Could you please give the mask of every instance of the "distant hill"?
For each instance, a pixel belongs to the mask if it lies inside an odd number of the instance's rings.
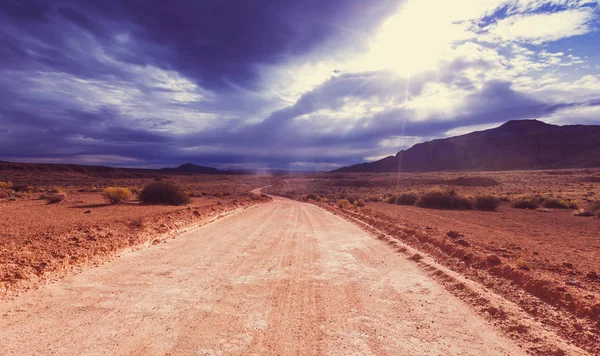
[[[212,167],[208,167],[197,165],[190,163],[186,163],[174,168],[163,168],[159,171],[163,172],[172,173],[197,174],[240,174],[234,171],[226,171],[217,169]]]
[[[358,164],[338,169],[331,172],[412,172],[474,170],[516,170],[600,167],[600,125],[570,125],[562,126],[547,124],[537,120],[515,120],[506,123],[496,128],[417,144],[408,149],[374,162]]]
[[[130,177],[154,177],[158,174],[245,174],[240,172],[220,170],[210,167],[205,167],[187,163],[175,168],[151,169],[123,168],[103,166],[70,164],[38,163],[30,163],[10,162],[0,161],[0,176],[3,171],[18,171],[24,173],[58,173],[81,174],[93,177],[105,177],[109,178]]]
[[[68,164],[40,163],[30,163],[10,162],[0,161],[0,173],[6,171],[16,171],[26,173],[60,173],[81,174],[96,177],[124,177],[145,176],[153,174],[156,174],[156,170],[127,168],[119,168],[103,166]]]

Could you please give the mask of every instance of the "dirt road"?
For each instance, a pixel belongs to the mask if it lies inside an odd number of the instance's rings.
[[[259,205],[150,248],[122,254],[120,258],[25,295],[0,305],[0,355],[99,355],[116,354],[139,355],[365,355],[519,355],[524,353],[513,342],[487,323],[467,306],[421,272],[416,265],[352,224],[312,205],[276,198],[273,202]]]

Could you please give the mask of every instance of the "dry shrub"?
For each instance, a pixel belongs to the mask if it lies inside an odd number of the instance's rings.
[[[521,198],[513,202],[512,206],[513,208],[524,209],[536,209],[540,206],[537,200],[532,198]]]
[[[126,200],[132,195],[131,191],[127,188],[117,187],[109,187],[104,190],[103,195],[106,200],[111,204],[116,204]]]
[[[304,200],[308,201],[309,200],[320,201],[321,199],[320,197],[313,193],[308,193],[304,198]]]
[[[596,201],[592,202],[589,209],[596,217],[600,218],[600,201]]]
[[[432,189],[420,196],[416,203],[416,206],[426,208],[454,210],[464,210],[473,209],[473,201],[466,197],[458,195],[454,190],[443,190],[439,189]]]
[[[498,208],[500,204],[500,199],[493,195],[479,195],[475,197],[474,205],[475,209],[480,210],[490,211],[494,211]]]
[[[3,199],[8,198],[12,195],[10,195],[10,191],[7,189],[0,189],[0,199]]]
[[[417,194],[413,192],[409,192],[407,193],[403,193],[398,195],[395,200],[395,204],[402,205],[413,205],[417,202],[418,198]]]
[[[5,181],[0,181],[0,189],[4,189],[9,190],[13,188],[13,183],[9,181],[3,182]]]
[[[168,181],[161,180],[159,181],[155,181],[144,187],[138,198],[144,203],[151,204],[183,205],[189,203],[190,199],[188,195],[180,186]]]
[[[351,203],[346,199],[340,199],[338,202],[338,206],[339,208],[348,209],[351,207]]]
[[[66,195],[63,191],[63,193],[52,193],[45,196],[45,198],[48,202],[49,204],[53,204],[58,203],[66,199]]]
[[[485,187],[490,187],[500,185],[500,182],[494,179],[485,177],[459,177],[459,178],[448,180],[447,183],[448,184],[460,186]]]
[[[383,203],[391,204],[395,204],[396,203],[396,199],[397,197],[392,195],[392,196],[387,197],[382,200]]]
[[[47,192],[53,194],[66,194],[63,188],[58,186],[54,186],[54,187],[48,189]]]
[[[585,217],[589,217],[594,216],[594,213],[590,211],[587,211],[582,208],[578,210],[577,210],[574,212],[573,213],[574,216]]]
[[[555,209],[567,209],[568,207],[567,205],[563,204],[560,200],[556,199],[546,199],[542,204],[542,205],[544,208]]]
[[[362,199],[358,199],[354,201],[353,204],[354,207],[364,207],[364,201]]]

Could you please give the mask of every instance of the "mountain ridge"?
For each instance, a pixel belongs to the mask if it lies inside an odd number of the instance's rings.
[[[398,172],[413,172],[477,170],[513,170],[579,168],[600,167],[600,125],[569,125],[561,126],[550,124],[537,120],[511,120],[495,128],[416,144],[407,149],[374,162],[362,163],[336,169],[330,172],[367,172],[371,173]]]

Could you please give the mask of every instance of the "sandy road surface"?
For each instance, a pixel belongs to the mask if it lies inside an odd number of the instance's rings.
[[[164,244],[125,254],[120,258],[0,305],[0,355],[62,354],[195,355],[406,355],[413,354],[436,355],[518,355],[523,353],[512,341],[490,326],[466,305],[425,275],[411,262],[347,221],[311,205],[276,198],[273,202],[257,206],[185,234]]]

